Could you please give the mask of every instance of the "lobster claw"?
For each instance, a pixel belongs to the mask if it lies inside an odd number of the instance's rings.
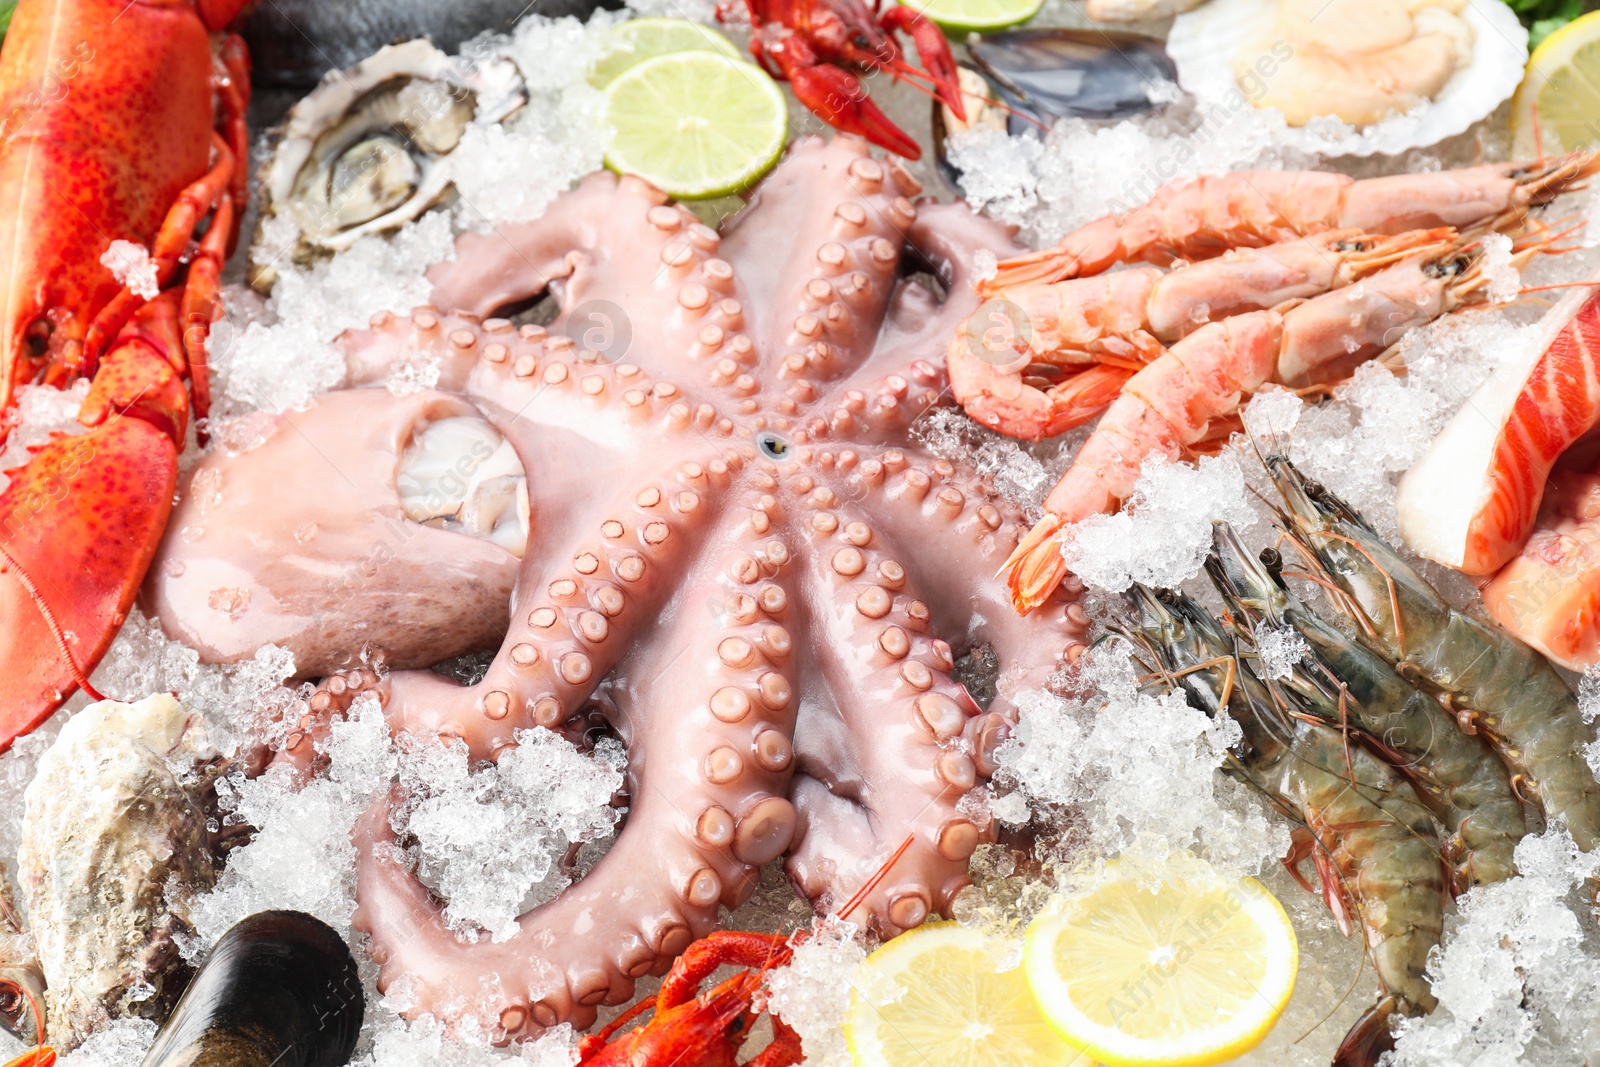
[[[875,145],[912,160],[920,159],[920,148],[910,136],[891,122],[871,100],[864,85],[856,76],[841,68],[825,64],[817,64],[788,70],[787,75],[797,99],[830,125],[842,131],[862,136]]]
[[[0,676],[8,679],[0,698],[0,752],[47,718],[75,686],[98,698],[87,679],[122,624],[158,546],[174,503],[179,443],[187,427],[187,396],[172,357],[179,352],[175,291],[142,308],[104,361],[78,417],[92,428],[85,434],[58,437],[35,452],[0,495]]]

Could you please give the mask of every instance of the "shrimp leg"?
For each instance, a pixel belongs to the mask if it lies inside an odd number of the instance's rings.
[[[1243,249],[1175,271],[1139,268],[1054,283],[1018,286],[985,303],[958,329],[946,353],[952,392],[969,416],[985,426],[1017,438],[1034,439],[1057,435],[1098,415],[1134,373],[1206,323],[1317,296],[1348,285],[1424,250],[1443,251],[1456,240],[1449,227],[1382,237],[1347,228],[1256,249]]]
[[[1382,658],[1315,614],[1278,582],[1270,569],[1251,556],[1227,523],[1217,523],[1206,569],[1233,614],[1258,626],[1293,627],[1308,644],[1310,663],[1321,670],[1296,673],[1289,683],[1313,714],[1335,726],[1347,721],[1363,730],[1397,760],[1422,799],[1452,833],[1445,850],[1451,858],[1457,891],[1512,877],[1514,847],[1528,831],[1525,813],[1504,766],[1482,737],[1465,734],[1432,697],[1409,684]]]
[[[1132,377],[1044,502],[1045,515],[1007,560],[1008,583],[1015,608],[1025,614],[1044,601],[1067,573],[1059,541],[1068,525],[1115,509],[1132,494],[1145,460],[1159,456],[1176,461],[1209,435],[1212,421],[1236,413],[1245,396],[1269,382],[1298,387],[1336,379],[1397,343],[1406,330],[1483,299],[1485,280],[1480,246],[1463,240],[1441,251],[1428,248],[1355,284],[1319,296],[1281,313],[1275,310],[1244,313],[1200,328]],[[1548,237],[1527,241],[1513,254],[1513,262],[1522,262],[1548,247]]]

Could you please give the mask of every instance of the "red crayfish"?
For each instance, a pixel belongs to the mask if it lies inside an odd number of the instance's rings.
[[[945,103],[959,120],[966,120],[955,60],[941,29],[914,9],[890,0],[886,9],[880,0],[870,9],[862,0],[745,0],[753,28],[750,50],[758,62],[775,77],[789,81],[797,99],[834,128],[861,136],[881,147],[915,161],[921,152],[914,139],[888,119],[869,97],[861,80],[849,68],[887,71],[894,79],[914,85]],[[899,30],[911,38],[926,71],[919,71],[904,61],[892,35]]]
[[[791,936],[738,931],[717,931],[694,943],[674,962],[654,999],[644,999],[596,1033],[583,1038],[578,1047],[578,1067],[732,1067],[760,1012],[752,1005],[769,971],[791,961],[794,946],[807,938],[808,930]],[[803,1059],[800,1037],[790,1026],[773,1016],[774,1040],[744,1067],[792,1067]],[[861,905],[915,840],[908,836],[869,880],[835,914],[842,920]],[[704,994],[697,994],[700,984],[725,963],[753,969],[731,976]],[[655,1012],[649,1023],[613,1038],[618,1031],[651,1007]]]

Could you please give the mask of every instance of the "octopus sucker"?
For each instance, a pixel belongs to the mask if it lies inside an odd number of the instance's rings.
[[[402,669],[324,682],[278,759],[313,774],[330,723],[362,695],[375,695],[395,733],[464,747],[474,760],[495,760],[524,730],[547,727],[583,746],[596,708],[626,745],[629,810],[615,844],[580,881],[522,916],[508,941],[461,941],[420,879],[389,816],[404,795],[386,794],[358,823],[358,928],[370,934],[382,990],[409,974],[413,1014],[476,1020],[510,1040],[564,1022],[587,1027],[600,1004],[625,1001],[636,977],[658,972],[751,893],[762,865],[786,856],[792,880],[820,908],[843,902],[908,835],[913,843],[854,918],[887,935],[948,911],[972,852],[994,829],[961,799],[990,772],[1019,690],[1043,687],[1086,641],[1087,617],[1061,610],[1019,620],[990,576],[1016,545],[1024,516],[971,467],[934,456],[907,431],[946,392],[942,368],[925,359],[977,305],[969,281],[976,251],[1010,246],[1000,228],[964,208],[913,205],[914,182],[851,138],[799,141],[723,237],[639,181],[594,174],[557,201],[542,220],[460,238],[455,260],[432,269],[433,304],[343,337],[353,396],[382,396],[396,366],[436,365],[437,388],[497,432],[525,472],[529,535],[505,604],[498,650],[481,681],[467,686],[428,670]],[[1000,662],[996,697],[981,709],[954,674],[957,659],[980,645]],[[560,308],[549,325],[513,327],[500,313],[548,291]],[[185,574],[216,546],[173,536],[166,549]],[[212,456],[194,478],[244,478],[248,457]],[[314,433],[345,404],[333,401],[297,415],[299,433]],[[428,528],[444,547],[502,548],[483,538]],[[932,269],[944,294],[905,274]],[[610,335],[593,334],[595,307],[610,317]],[[410,445],[402,432],[391,439],[394,458]]]

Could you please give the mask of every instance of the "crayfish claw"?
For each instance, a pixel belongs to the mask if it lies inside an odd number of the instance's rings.
[[[863,83],[853,74],[839,67],[820,64],[787,71],[795,96],[810,110],[836,129],[861,136],[879,147],[912,160],[920,159],[921,151],[915,140],[897,126],[872,102]]]

